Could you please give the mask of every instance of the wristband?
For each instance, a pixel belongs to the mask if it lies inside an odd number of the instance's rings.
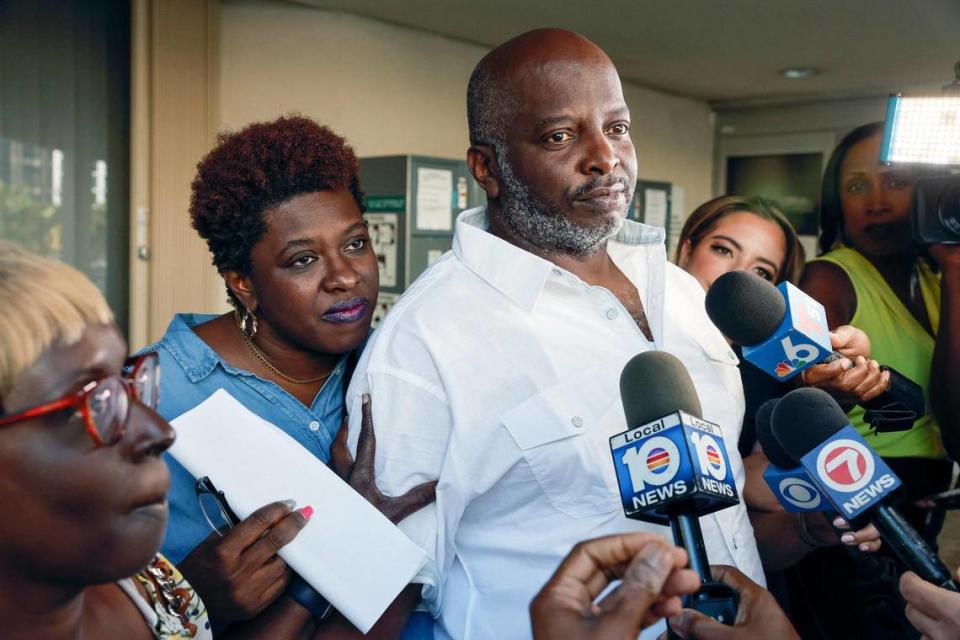
[[[285,594],[310,612],[317,620],[321,621],[326,619],[333,613],[334,609],[332,605],[318,592],[297,574],[293,573],[286,589]]]

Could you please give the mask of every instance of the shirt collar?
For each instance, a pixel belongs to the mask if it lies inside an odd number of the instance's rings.
[[[529,311],[535,307],[547,279],[556,267],[553,263],[518,247],[496,236],[489,232],[489,220],[486,205],[462,212],[457,218],[453,247],[454,254],[472,271],[519,306]],[[612,240],[625,245],[637,246],[663,244],[665,235],[664,229],[643,224],[626,219],[622,228]]]
[[[233,375],[254,375],[249,372],[231,366],[225,360],[194,332],[194,327],[216,318],[215,314],[176,314],[172,320],[159,344],[163,346],[179,364],[191,382],[196,383],[210,375],[219,364],[224,370]],[[344,354],[339,359],[329,378],[333,380],[341,376],[346,368],[349,354]],[[362,350],[363,345],[358,349]]]
[[[220,356],[193,331],[194,327],[215,318],[214,314],[176,314],[173,318],[164,335],[158,344],[166,349],[181,367],[191,382],[196,383],[210,374],[219,363],[223,362]]]

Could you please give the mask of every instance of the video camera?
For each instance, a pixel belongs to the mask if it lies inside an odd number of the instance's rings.
[[[960,166],[960,61],[953,67],[957,78],[950,84],[944,86],[943,95],[917,96],[893,95],[889,97],[880,160],[885,165],[905,165],[926,169],[926,175],[915,182],[913,191],[911,225],[914,241],[921,245],[939,244],[960,244],[960,174],[955,172]]]

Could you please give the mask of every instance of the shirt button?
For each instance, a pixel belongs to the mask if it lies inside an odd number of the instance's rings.
[[[315,420],[310,422],[308,426],[310,430],[315,432],[319,430],[321,424],[317,421]]]
[[[560,269],[556,268],[555,267],[552,271],[554,275],[560,276],[562,273]]]
[[[617,318],[618,316],[618,311],[612,308],[607,310],[606,315],[606,316],[609,320],[613,320]]]
[[[735,550],[739,550],[740,546],[740,538],[738,534],[734,534],[732,538],[732,542],[734,549]]]
[[[576,428],[582,428],[584,423],[583,422],[582,418],[578,416],[574,416],[571,421],[572,425]]]

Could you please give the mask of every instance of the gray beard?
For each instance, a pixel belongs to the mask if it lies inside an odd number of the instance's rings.
[[[530,190],[515,174],[506,156],[505,145],[497,145],[495,150],[501,173],[501,192],[499,198],[503,219],[515,236],[547,252],[579,256],[591,255],[603,249],[609,239],[619,233],[624,221],[623,217],[608,216],[594,224],[587,226],[578,225],[565,216],[552,211],[549,205],[531,194]]]

